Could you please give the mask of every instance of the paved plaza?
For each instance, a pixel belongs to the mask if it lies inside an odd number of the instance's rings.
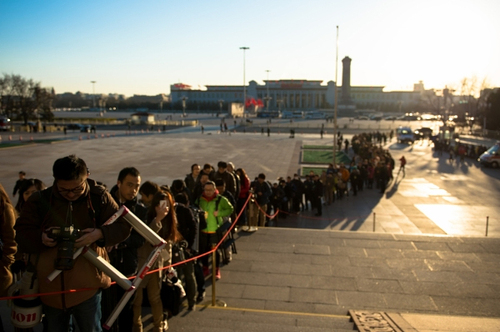
[[[448,163],[446,156],[438,157],[426,141],[412,146],[397,144],[393,141],[386,145],[396,160],[404,154],[408,162],[405,177],[398,176],[384,194],[368,189],[323,208],[323,217],[314,217],[315,210],[277,220],[274,227],[262,228],[253,234],[237,233],[237,253],[230,264],[222,267],[222,279],[217,282],[217,297],[228,303],[226,310],[202,306],[195,312],[184,312],[170,321],[171,331],[297,331],[340,331],[337,322],[345,319],[348,310],[388,313],[391,321],[406,331],[460,331],[449,323],[437,329],[447,319],[440,315],[467,317],[462,327],[479,323],[489,331],[500,331],[500,225],[500,208],[498,204],[500,189],[500,171],[481,168],[474,160],[466,160],[464,164]],[[11,194],[19,170],[27,171],[27,177],[38,177],[48,185],[52,183],[51,168],[55,159],[74,153],[87,161],[92,177],[110,186],[115,184],[119,170],[127,166],[136,166],[140,171],[143,179],[169,185],[174,179],[186,177],[192,163],[216,163],[220,160],[229,161],[245,169],[251,178],[262,172],[272,181],[299,171],[302,145],[328,144],[331,135],[322,139],[316,134],[298,134],[292,140],[286,132],[273,132],[270,137],[254,132],[219,133],[217,124],[205,125],[205,135],[196,127],[163,132],[128,134],[117,132],[96,138],[70,134],[63,142],[0,149],[0,181]],[[5,324],[8,308],[1,309]],[[434,327],[423,327],[425,322],[434,321]],[[486,238],[486,219],[490,223]],[[211,296],[212,290],[208,286],[206,295]]]

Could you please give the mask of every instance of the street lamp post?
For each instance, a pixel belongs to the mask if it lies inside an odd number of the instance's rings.
[[[185,111],[186,107],[186,100],[189,98],[185,96],[183,96],[182,99],[183,115],[183,117],[186,117]]]
[[[333,162],[334,168],[336,165],[336,154],[338,137],[337,136],[338,132],[337,131],[337,125],[338,93],[337,77],[338,69],[338,48],[339,30],[339,26],[336,26],[337,31],[336,40],[336,50],[335,71],[335,78],[334,109],[334,122],[333,127],[334,125],[333,132],[334,130],[333,145]]]
[[[95,85],[96,81],[91,81],[91,82],[93,86],[93,108],[95,108],[96,107],[95,102]]]
[[[267,89],[266,104],[267,110],[269,113],[269,103],[272,98],[270,97],[269,92],[269,74],[270,70],[266,70],[267,74],[267,80],[266,85]]]
[[[220,114],[222,114],[222,109],[224,101],[223,99],[219,99],[218,102],[219,102],[220,110]]]
[[[245,69],[245,56],[246,50],[248,50],[251,48],[247,47],[240,47],[241,50],[243,50],[243,113],[245,112],[246,94],[246,86]]]

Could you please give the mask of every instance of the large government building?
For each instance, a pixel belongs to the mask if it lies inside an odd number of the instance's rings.
[[[348,56],[342,60],[343,64],[342,86],[337,87],[335,81],[329,81],[325,84],[319,80],[294,79],[282,80],[266,80],[263,86],[252,80],[246,87],[246,94],[247,100],[256,100],[265,105],[269,102],[269,110],[299,110],[303,111],[334,108],[335,100],[335,89],[337,88],[339,109],[345,108],[354,109],[372,109],[382,111],[404,111],[409,109],[420,101],[423,90],[423,83],[415,84],[414,91],[395,91],[383,92],[384,86],[350,86],[350,70],[351,60]],[[206,85],[206,90],[198,89],[193,89],[188,85],[183,83],[171,84],[171,100],[174,104],[180,102],[184,99],[187,103],[210,104],[227,103],[242,103],[244,96],[243,86]]]

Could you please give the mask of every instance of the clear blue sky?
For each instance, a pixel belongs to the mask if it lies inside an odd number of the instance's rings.
[[[465,77],[476,77],[479,82],[486,78],[490,86],[500,86],[500,0],[494,0],[343,0],[266,0],[242,1],[238,0],[188,1],[154,0],[133,1],[129,0],[81,1],[0,0],[0,74],[18,74],[41,82],[43,86],[54,87],[57,92],[92,92],[92,80],[96,81],[96,93],[147,94],[169,93],[171,84],[181,82],[197,87],[207,85],[240,85],[243,81],[243,52],[238,47],[251,47],[246,53],[246,79],[262,83],[270,69],[269,79],[335,80],[336,26],[339,26],[339,60],[338,83],[342,84],[340,60],[346,56],[352,58],[351,85],[370,85],[385,86],[387,90],[411,90],[416,82],[423,80],[426,88],[442,89],[446,85],[460,90],[460,81]]]

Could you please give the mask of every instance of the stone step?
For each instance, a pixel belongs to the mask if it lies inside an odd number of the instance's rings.
[[[206,332],[214,331],[223,332],[227,331],[264,332],[288,332],[301,331],[322,332],[331,331],[345,332],[354,330],[354,324],[348,315],[333,315],[329,316],[318,314],[287,313],[262,310],[245,311],[244,309],[235,309],[203,307],[198,306],[196,311],[191,312],[183,311],[169,320],[169,326],[172,330],[179,331],[202,331]],[[145,321],[145,332],[149,328],[148,321]]]

